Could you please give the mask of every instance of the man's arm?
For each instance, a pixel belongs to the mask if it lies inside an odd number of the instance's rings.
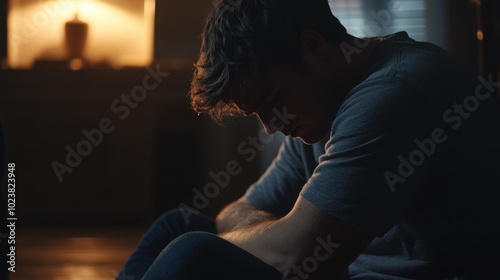
[[[319,279],[323,276],[330,276],[334,273],[343,271],[363,250],[373,239],[373,235],[362,232],[327,214],[300,196],[292,211],[283,218],[264,221],[221,234],[221,237],[233,243],[251,253],[265,262],[274,267],[284,274],[291,273],[303,280],[305,275],[309,279]]]
[[[222,233],[235,230],[239,228],[244,228],[264,221],[275,220],[277,217],[272,214],[268,212],[257,209],[248,203],[245,198],[241,198],[225,207],[216,217],[216,225],[218,233]]]

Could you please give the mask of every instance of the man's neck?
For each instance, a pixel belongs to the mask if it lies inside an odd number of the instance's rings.
[[[337,68],[337,76],[342,80],[343,88],[347,91],[349,91],[359,83],[366,68],[366,65],[371,55],[382,39],[380,38],[372,38],[362,39],[350,36],[347,36],[339,46],[338,52],[339,52],[339,62],[340,67]]]

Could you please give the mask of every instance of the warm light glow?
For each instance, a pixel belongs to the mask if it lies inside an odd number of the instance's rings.
[[[58,270],[59,277],[53,278],[56,280],[83,280],[94,279],[98,280],[103,279],[113,279],[113,274],[109,271],[102,271],[102,268],[95,264],[103,263],[110,259],[109,251],[101,249],[105,246],[99,238],[87,237],[73,237],[63,239],[63,243],[61,243],[58,251],[53,251],[52,253],[59,256],[63,256],[66,260],[65,264],[61,266]],[[103,278],[103,275],[110,275],[106,278]]]
[[[91,265],[77,264],[68,264],[61,267],[60,274],[64,275],[54,280],[79,280],[98,279],[102,279],[102,273],[98,269],[98,268]],[[111,279],[111,277],[108,278]]]
[[[84,66],[84,61],[82,59],[78,59],[72,59],[69,64],[69,68],[72,70],[81,70]]]
[[[8,63],[10,68],[30,68],[36,59],[49,60],[61,60],[67,57],[64,40],[64,26],[67,21],[73,19],[76,11],[80,20],[88,24],[88,35],[84,55],[85,60],[90,63],[107,63],[114,67],[133,66],[143,66],[151,63],[153,54],[155,0],[149,0],[48,0],[10,0],[10,8],[8,16]]]
[[[484,34],[482,30],[478,30],[477,33],[477,38],[479,41],[483,41],[484,39]]]

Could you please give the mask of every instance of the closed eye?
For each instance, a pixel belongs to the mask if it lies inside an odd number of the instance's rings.
[[[256,115],[257,112],[266,109],[274,104],[277,98],[280,88],[277,88],[269,92],[268,94],[262,94],[262,95],[264,99],[260,102],[256,102],[256,105],[245,106],[245,104],[241,103],[237,105],[240,109],[241,114],[246,117],[252,116]]]

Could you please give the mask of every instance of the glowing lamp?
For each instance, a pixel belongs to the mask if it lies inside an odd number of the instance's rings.
[[[68,67],[79,64],[82,68],[86,65],[105,65],[115,68],[130,66],[145,66],[152,62],[153,52],[155,0],[9,0],[8,23],[8,54],[7,63],[10,68],[29,68],[39,61],[68,62]]]
[[[84,51],[87,39],[88,31],[88,24],[78,19],[78,13],[75,13],[75,17],[71,20],[65,23],[65,39],[67,54],[69,59],[84,59]]]

